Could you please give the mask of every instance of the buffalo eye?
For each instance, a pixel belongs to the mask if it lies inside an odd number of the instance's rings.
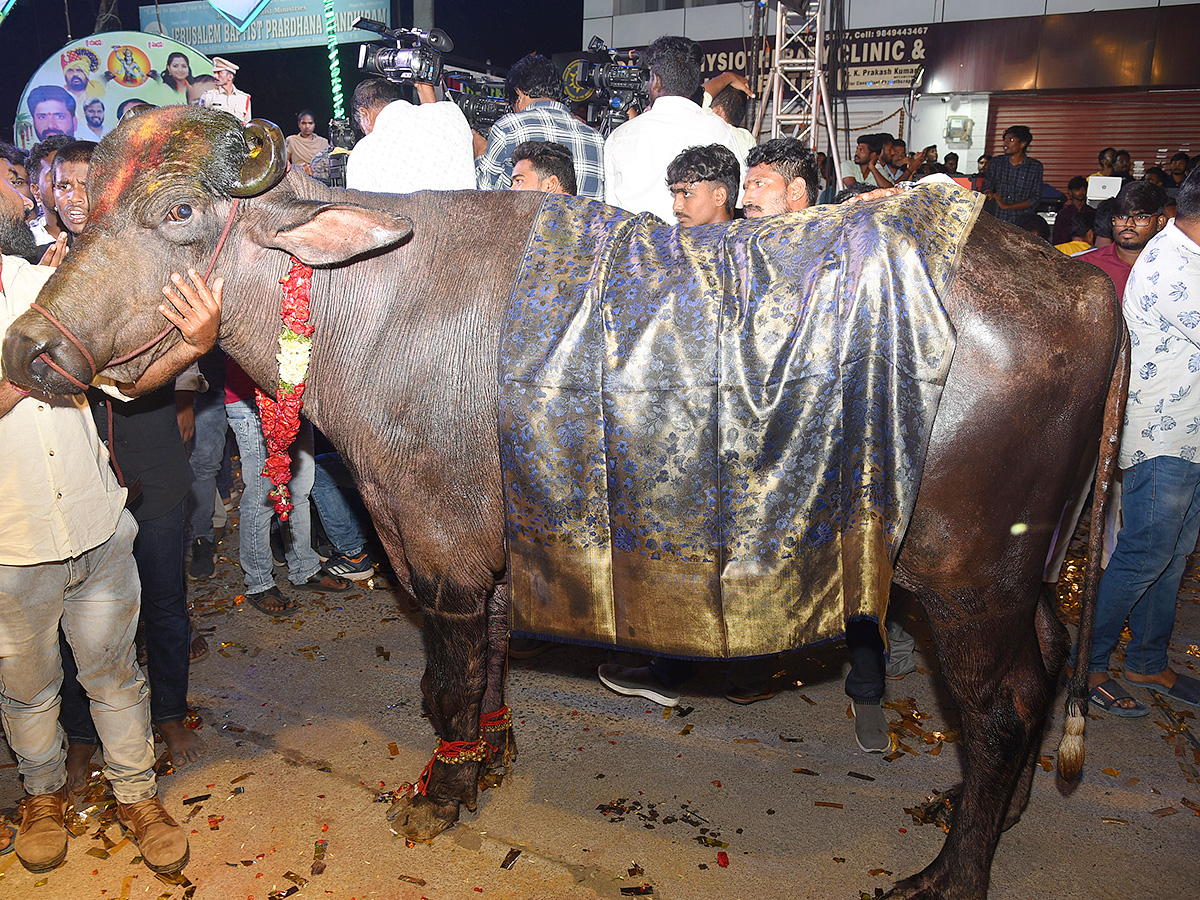
[[[187,204],[178,204],[170,210],[167,216],[169,221],[180,222],[188,220],[192,215],[192,207]]]

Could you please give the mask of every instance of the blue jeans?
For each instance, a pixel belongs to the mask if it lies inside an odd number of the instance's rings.
[[[252,402],[240,401],[225,405],[228,422],[237,439],[245,488],[239,504],[240,558],[247,593],[260,593],[275,585],[270,540],[271,519],[274,514],[273,501],[267,496],[273,485],[262,473],[267,451],[257,407]],[[321,562],[311,545],[311,516],[309,500],[314,476],[313,437],[311,424],[301,419],[301,427],[292,451],[292,477],[289,484],[293,506],[284,530],[289,582],[300,586],[319,571]]]
[[[0,706],[6,735],[29,794],[53,793],[66,783],[63,731],[59,724],[59,694],[62,678],[58,638],[60,624],[79,664],[79,679],[91,699],[91,713],[104,750],[105,773],[119,802],[131,804],[156,796],[149,698],[145,680],[137,664],[134,641],[139,609],[139,581],[131,549],[138,529],[132,514],[124,511],[113,536],[98,547],[65,561],[26,566],[0,566]]]
[[[321,453],[315,460],[316,465],[311,495],[326,534],[337,552],[348,557],[357,557],[363,550],[366,538],[362,528],[360,516],[365,513],[351,477],[339,453]]]
[[[225,455],[227,427],[226,411],[223,391],[212,391],[195,394],[194,401],[195,435],[190,457],[194,479],[189,497],[191,534],[193,539],[203,538],[212,541],[214,537],[213,523],[217,476],[221,470]]]
[[[144,621],[152,723],[180,722],[186,717],[190,643],[190,620],[187,603],[183,545],[186,500],[181,500],[177,506],[163,515],[140,523],[133,550],[141,586],[141,616]],[[64,673],[60,720],[70,743],[98,743],[98,737],[90,715],[86,695],[78,680],[74,655],[64,635],[59,634]]]
[[[1122,497],[1124,524],[1119,533],[1115,550],[1100,581],[1089,665],[1089,673],[1107,672],[1110,657],[1127,618],[1132,636],[1125,653],[1125,670],[1140,675],[1155,675],[1168,669],[1167,647],[1174,625],[1178,593],[1188,554],[1195,548],[1200,530],[1200,465],[1175,457],[1156,457],[1124,471]]]

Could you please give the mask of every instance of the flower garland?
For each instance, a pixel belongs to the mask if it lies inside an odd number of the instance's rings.
[[[278,351],[279,381],[274,400],[256,388],[256,398],[268,451],[267,459],[262,474],[268,477],[275,486],[269,493],[281,521],[286,521],[292,506],[287,484],[291,476],[290,448],[299,431],[299,420],[314,329],[308,324],[312,269],[293,258],[291,269],[286,277],[280,280],[285,295],[281,310],[282,326]]]

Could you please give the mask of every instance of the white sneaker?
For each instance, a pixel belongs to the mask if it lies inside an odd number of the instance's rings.
[[[620,694],[631,696],[639,696],[665,707],[676,707],[680,701],[680,693],[662,685],[655,679],[649,666],[637,667],[630,667],[613,664],[602,664],[598,669],[599,680],[608,688]]]

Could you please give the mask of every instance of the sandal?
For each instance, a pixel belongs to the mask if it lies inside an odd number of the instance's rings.
[[[1088,697],[1089,701],[1113,715],[1121,717],[1141,717],[1147,715],[1149,710],[1146,706],[1137,701],[1117,682],[1111,678],[1090,689]],[[1130,707],[1117,705],[1120,700],[1133,700],[1134,705]]]
[[[1164,689],[1162,685],[1152,682],[1140,682],[1130,681],[1126,675],[1126,680],[1138,687],[1156,691],[1168,699],[1190,705],[1200,707],[1200,681],[1188,675],[1178,673],[1175,683],[1169,691]]]
[[[17,833],[17,829],[11,825],[5,823],[0,825],[0,833],[7,832],[8,842],[6,846],[0,849],[0,856],[3,856],[13,851],[15,847],[15,838]]]
[[[205,636],[193,627],[190,629],[189,648],[189,665],[193,664],[207,657],[209,649]]]
[[[246,595],[246,600],[258,610],[266,615],[274,617],[284,615],[298,608],[299,604],[290,598],[285,598],[275,585],[266,590]],[[264,602],[269,598],[274,599],[281,607],[277,609],[273,609],[266,606]]]

